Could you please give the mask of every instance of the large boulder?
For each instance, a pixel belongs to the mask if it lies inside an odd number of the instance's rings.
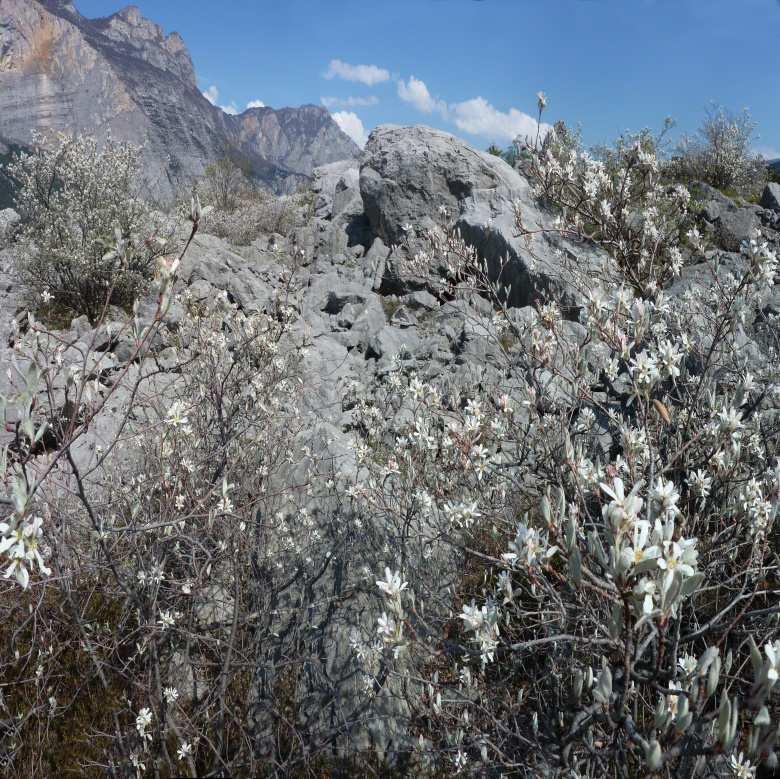
[[[694,198],[701,203],[701,212],[705,225],[715,241],[718,247],[728,252],[739,252],[742,243],[756,234],[759,229],[759,207],[753,205],[740,206],[718,190],[703,182],[696,182],[691,187],[691,192]]]
[[[539,209],[528,181],[500,158],[476,150],[450,134],[429,128],[383,125],[371,132],[360,168],[360,189],[370,229],[388,246],[397,246],[450,219],[460,230],[462,235],[487,260],[491,275],[505,285],[511,283],[510,306],[525,306],[552,293],[561,294],[565,303],[576,306],[582,299],[565,281],[565,263],[576,259],[579,266],[589,268],[595,279],[608,261],[605,253],[589,245],[576,245],[538,233],[526,239],[518,235],[515,212],[518,208],[524,225],[531,230],[538,230],[539,225],[549,226],[552,218]],[[388,261],[385,275],[389,289],[402,293],[421,285],[404,270],[403,264]]]
[[[311,187],[314,197],[314,217],[315,237],[313,251],[322,259],[342,259],[349,256],[351,247],[366,244],[368,240],[368,224],[363,211],[363,202],[360,194],[359,181],[359,169],[357,161],[350,159],[320,167],[314,170]]]
[[[12,238],[20,222],[20,217],[17,212],[12,209],[9,208],[0,210],[0,248],[6,245]]]
[[[764,208],[779,212],[780,212],[780,183],[771,182],[767,184],[764,190],[759,204]]]

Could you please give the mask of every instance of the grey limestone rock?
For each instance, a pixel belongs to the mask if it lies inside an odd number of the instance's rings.
[[[594,278],[608,259],[606,254],[593,247],[535,237],[528,242],[517,236],[515,209],[519,209],[524,226],[532,229],[551,220],[537,207],[529,182],[500,158],[473,149],[464,142],[444,132],[425,127],[401,127],[383,124],[371,133],[361,162],[360,185],[366,216],[373,231],[387,246],[399,245],[409,238],[410,232],[436,228],[449,218],[487,262],[492,278],[512,287],[508,301],[515,306],[528,305],[552,292],[562,293],[566,302],[576,306],[580,297],[565,283],[562,258],[567,254],[593,270]],[[385,272],[386,287],[395,291],[411,291],[420,284],[390,257]]]
[[[25,147],[31,144],[31,131],[96,134],[103,139],[109,132],[116,138],[142,145],[150,193],[167,202],[202,173],[207,165],[231,152],[247,162],[252,178],[277,192],[289,192],[308,180],[314,167],[359,155],[358,147],[343,133],[325,108],[311,105],[295,108],[251,108],[234,117],[211,104],[198,89],[191,57],[178,33],[164,34],[158,25],[144,18],[136,7],[130,6],[104,19],[87,19],[71,3],[58,0],[2,0],[0,10],[0,143]]]

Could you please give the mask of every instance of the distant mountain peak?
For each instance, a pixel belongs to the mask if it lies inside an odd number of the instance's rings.
[[[138,7],[130,4],[107,17],[87,20],[70,0],[0,0],[0,145],[29,145],[32,130],[112,135],[144,146],[145,168],[150,171],[150,187],[160,198],[169,199],[203,172],[208,164],[229,153],[239,156],[258,181],[283,192],[294,187],[310,175],[315,166],[358,156],[359,150],[321,106],[308,105],[297,108],[252,108],[235,117],[208,103],[199,90],[191,57],[181,36],[175,32],[166,34],[158,24],[144,17]]]

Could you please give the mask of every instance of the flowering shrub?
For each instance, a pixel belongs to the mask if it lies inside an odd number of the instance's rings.
[[[680,273],[684,262],[684,243],[686,234],[695,229],[689,207],[690,196],[684,185],[670,186],[664,180],[662,163],[655,154],[659,140],[646,131],[619,139],[613,148],[603,148],[597,158],[583,149],[578,137],[558,122],[547,134],[539,150],[524,163],[523,168],[536,184],[541,198],[559,211],[558,225],[562,231],[577,238],[595,241],[615,258],[620,268],[622,279],[614,279],[615,283],[626,282],[640,295],[652,294],[657,288],[665,286]]]
[[[492,301],[496,313],[470,322],[468,331],[491,346],[492,361],[473,383],[425,382],[404,359],[359,406],[368,476],[359,498],[387,529],[387,575],[377,583],[377,641],[371,650],[405,685],[418,764],[470,773],[522,772],[526,775],[698,775],[709,766],[749,777],[761,761],[774,766],[777,727],[774,538],[780,495],[776,375],[777,341],[767,341],[766,357],[745,361],[746,331],[760,338],[761,312],[777,273],[777,257],[767,244],[748,243],[738,264],[726,256],[690,267],[670,295],[667,262],[648,262],[639,291],[634,266],[622,262],[623,286],[595,289],[591,278],[579,281],[592,289],[580,322],[566,322],[554,300],[520,312],[506,309],[480,260],[451,229],[433,238],[425,255],[412,260],[413,266],[446,266],[451,279],[472,279],[466,296],[476,289]],[[562,166],[547,146],[541,192],[582,192],[584,205],[564,212],[574,225],[603,189],[615,193],[613,180],[600,178],[592,196],[585,193],[586,170],[601,171],[588,160]],[[641,176],[638,147],[623,172]],[[369,674],[365,649],[356,663]]]
[[[9,514],[0,526],[0,553],[5,568],[4,623],[23,627],[27,607],[34,608],[35,622],[3,636],[3,678],[16,680],[7,703],[25,715],[3,734],[7,765],[33,776],[36,753],[50,755],[48,722],[67,730],[74,744],[90,738],[73,763],[67,750],[49,766],[142,772],[155,765],[174,775],[230,770],[233,765],[249,766],[255,758],[248,734],[254,700],[249,692],[258,641],[271,641],[266,625],[273,607],[275,570],[284,580],[300,555],[308,554],[307,544],[280,532],[277,510],[294,504],[295,493],[281,491],[281,474],[292,462],[291,443],[300,426],[296,406],[297,352],[290,344],[280,350],[291,314],[282,301],[270,316],[245,316],[222,296],[205,304],[179,297],[184,313],[173,330],[162,324],[172,277],[166,277],[152,328],[115,332],[116,339],[131,336],[140,357],[153,342],[179,356],[164,382],[149,357],[136,368],[112,369],[110,358],[90,351],[77,365],[65,365],[58,338],[33,320],[18,342],[18,393],[7,399],[5,408],[20,410],[16,441],[6,453],[3,476],[10,489]],[[117,410],[106,445],[96,451],[97,462],[82,460],[78,442],[98,420],[111,419],[112,396],[132,399]],[[35,447],[52,429],[56,434],[43,455]],[[112,376],[107,388],[94,381],[95,372]],[[84,676],[84,686],[73,690],[75,668]],[[102,703],[94,712],[84,698],[97,695]],[[72,408],[70,424],[61,428],[64,407]],[[258,573],[269,568],[262,589],[256,587]],[[19,598],[14,588],[37,593]],[[25,668],[39,669],[27,682]]]
[[[156,297],[140,302],[128,322],[110,322],[101,310],[91,334],[73,340],[30,317],[13,331],[14,361],[0,410],[12,438],[0,451],[0,623],[4,769],[32,777],[63,770],[122,775],[285,775],[350,768],[417,775],[694,776],[706,769],[752,777],[758,764],[776,765],[780,639],[777,632],[776,524],[780,495],[777,320],[766,315],[778,268],[773,248],[756,238],[739,255],[701,256],[695,234],[685,236],[689,260],[677,263],[687,216],[682,192],[663,190],[644,136],[593,162],[558,127],[528,159],[540,195],[559,207],[558,231],[599,242],[617,257],[613,278],[589,279],[575,255],[568,260],[568,279],[587,294],[573,322],[554,297],[514,310],[477,252],[447,223],[408,261],[415,272],[441,268],[439,295],[464,317],[461,347],[473,362],[429,377],[404,349],[367,384],[348,388],[340,402],[353,413],[350,431],[322,429],[354,444],[323,462],[312,412],[302,401],[301,344],[295,281],[290,275],[266,313],[246,315],[223,294],[202,302],[176,285],[176,270],[188,247],[157,262]],[[210,217],[193,198],[191,239]],[[311,693],[310,681],[321,680],[332,701]],[[129,345],[129,356],[115,360],[119,344]],[[327,623],[338,608],[346,618]]]
[[[167,235],[163,225],[155,223],[146,204],[139,196],[139,150],[135,147],[109,139],[101,146],[94,137],[59,135],[53,145],[47,146],[41,136],[34,137],[35,152],[17,154],[7,168],[17,185],[16,204],[22,219],[17,269],[34,307],[51,303],[74,315],[86,314],[94,323],[109,304],[129,306],[149,282],[154,271],[156,259],[166,251]]]
[[[202,227],[203,231],[227,240],[234,245],[248,245],[262,235],[279,234],[287,237],[310,216],[311,204],[310,192],[304,190],[293,195],[278,197],[266,191],[252,187],[244,178],[239,168],[227,159],[208,168],[200,188],[209,209],[204,215]]]
[[[240,167],[229,157],[225,157],[208,166],[204,172],[203,183],[204,195],[208,201],[221,211],[232,212],[237,206],[241,197],[249,190],[249,185]]]
[[[744,197],[756,197],[767,180],[767,166],[763,158],[752,150],[756,125],[747,110],[734,114],[721,107],[714,107],[709,110],[706,118],[695,137],[685,136],[681,139],[675,155],[668,166],[670,175],[685,182],[702,181],[731,195],[740,195]]]
[[[224,238],[234,245],[248,245],[262,235],[279,234],[285,236],[289,235],[297,224],[296,211],[298,204],[294,196],[277,197],[259,192],[240,201],[234,210],[230,211],[215,209],[204,218],[203,230],[218,237]]]

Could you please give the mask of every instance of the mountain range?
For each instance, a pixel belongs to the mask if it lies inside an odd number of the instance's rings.
[[[158,25],[142,16],[137,7],[129,6],[106,18],[86,19],[70,0],[1,0],[0,5],[0,155],[31,145],[31,131],[106,134],[142,145],[144,164],[150,193],[161,201],[170,201],[212,162],[227,155],[236,158],[254,181],[279,193],[289,192],[308,179],[314,167],[358,156],[360,150],[323,107],[308,105],[296,108],[252,108],[233,116],[207,101],[198,87],[193,63],[182,37],[174,31],[166,36]]]

